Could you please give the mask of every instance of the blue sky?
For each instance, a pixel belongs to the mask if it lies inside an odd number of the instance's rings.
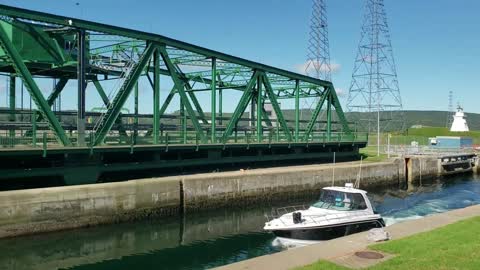
[[[312,0],[244,0],[240,1],[210,0],[199,1],[189,0],[180,1],[82,0],[0,0],[3,4],[85,19],[157,33],[259,62],[292,70],[305,62]],[[454,91],[455,102],[460,102],[468,112],[480,112],[480,106],[476,105],[480,97],[480,88],[477,81],[480,69],[480,36],[478,32],[480,18],[477,14],[480,9],[480,0],[385,0],[402,96],[405,108],[415,110],[446,110],[448,106],[448,91]],[[332,61],[341,67],[332,77],[337,88],[348,92],[355,55],[360,35],[364,0],[330,0],[328,5]]]

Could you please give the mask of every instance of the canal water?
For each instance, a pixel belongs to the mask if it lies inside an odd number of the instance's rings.
[[[23,269],[64,269],[87,270],[113,269],[117,270],[144,269],[206,269],[281,251],[281,247],[272,245],[275,236],[261,231],[265,221],[264,214],[270,213],[272,206],[263,206],[254,209],[242,210],[226,210],[153,221],[113,225],[11,239],[0,240],[0,269],[12,270]],[[369,192],[373,197],[378,210],[389,224],[420,218],[433,213],[439,213],[480,203],[480,178],[473,176],[464,176],[454,178],[440,179],[411,187],[406,191],[395,188],[385,189]],[[305,199],[302,203],[311,203],[312,199]]]

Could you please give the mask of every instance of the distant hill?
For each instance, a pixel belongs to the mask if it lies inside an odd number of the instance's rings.
[[[447,116],[449,113],[445,111],[409,111],[404,111],[405,119],[405,127],[409,129],[413,126],[438,127],[446,127],[447,123]],[[480,114],[472,113],[466,113],[467,121],[471,130],[480,130]],[[356,119],[364,119],[367,117],[359,115],[365,113],[349,113],[345,113],[348,120],[352,122]],[[286,110],[284,113],[287,119],[294,119],[294,110]],[[304,110],[304,119],[309,119],[310,113]],[[388,117],[381,115],[381,120]],[[332,120],[336,120],[335,115]]]
[[[448,113],[445,111],[416,111],[404,111],[406,122],[405,128],[411,129],[412,126],[435,127],[446,127]],[[476,130],[480,131],[480,114],[472,113],[466,113],[467,121],[471,130],[475,131]],[[295,111],[291,109],[283,110],[285,119],[289,121],[288,125],[292,128],[294,127]],[[355,119],[365,119],[366,117],[360,113],[345,113],[348,121],[353,123]],[[311,110],[301,110],[302,127],[306,124],[311,117]],[[62,116],[62,121],[75,126],[76,118],[74,115],[70,116]],[[162,124],[178,124],[178,120],[168,119],[162,119]],[[150,117],[140,119],[140,124],[151,124],[152,118]],[[5,113],[0,115],[0,121],[8,121],[9,114]],[[326,116],[325,110],[321,114],[321,120],[325,120]],[[248,112],[243,114],[242,118],[246,120],[249,116]],[[224,112],[224,117],[230,117],[233,113]],[[247,121],[243,121],[238,125],[241,126],[248,125]],[[179,111],[168,114],[169,116],[178,115]],[[336,114],[333,114],[332,119],[333,121],[337,121]],[[206,117],[210,119],[210,112],[205,112]],[[381,119],[388,119],[387,114],[384,116],[381,115]],[[0,110],[7,111],[7,108],[0,108]],[[20,116],[17,116],[17,121],[20,121]],[[357,127],[360,132],[362,128]],[[351,127],[354,128],[352,123]],[[229,121],[225,121],[224,124]]]
[[[410,126],[418,125],[434,127],[446,127],[447,119],[448,112],[444,111],[405,111],[407,127],[412,127]],[[466,113],[466,117],[470,130],[480,130],[480,114],[472,113]]]

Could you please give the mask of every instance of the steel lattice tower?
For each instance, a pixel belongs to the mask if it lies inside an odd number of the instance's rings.
[[[365,15],[361,33],[361,37],[355,62],[347,104],[348,110],[359,125],[358,128],[372,132],[378,132],[396,130],[402,130],[405,124],[405,120],[393,52],[385,8],[383,0],[366,0]]]
[[[328,29],[328,24],[326,4],[326,0],[313,0],[311,20],[310,21],[310,28],[307,53],[307,60],[305,68],[305,75],[328,81],[331,81],[331,74],[332,72],[330,60],[329,38]],[[309,118],[312,113],[314,108],[320,100],[317,98],[312,99],[304,99],[304,107],[308,113],[308,115],[304,115],[305,112],[302,109],[302,118]],[[323,113],[322,112],[319,119],[323,119]]]
[[[310,76],[329,81],[331,81],[331,74],[330,55],[328,31],[328,26],[326,4],[326,0],[313,0],[313,6],[312,15],[310,23],[310,32],[309,36],[307,62],[305,73]]]
[[[449,99],[448,110],[447,114],[446,127],[449,128],[451,127],[453,121],[453,117],[455,113],[454,111],[453,98],[453,91],[449,91]]]

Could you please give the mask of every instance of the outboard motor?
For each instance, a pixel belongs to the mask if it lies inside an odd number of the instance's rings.
[[[302,216],[301,212],[295,212],[292,214],[293,218],[293,223],[296,224],[302,223]]]

